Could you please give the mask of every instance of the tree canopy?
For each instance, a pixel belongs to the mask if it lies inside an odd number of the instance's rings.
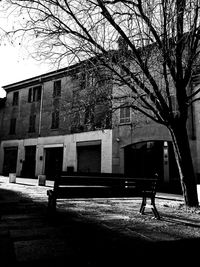
[[[67,64],[102,54],[101,60],[115,73],[115,77],[128,86],[134,94],[131,105],[160,123],[167,124],[171,115],[175,114],[173,109],[174,95],[176,95],[177,105],[181,115],[187,117],[187,106],[196,99],[197,92],[191,92],[187,90],[192,74],[196,69],[196,61],[199,51],[198,47],[199,33],[199,1],[170,0],[166,1],[161,0],[109,1],[61,0],[21,1],[6,0],[4,4],[5,9],[8,9],[16,20],[9,32],[19,38],[28,38],[31,42],[31,53],[41,59]],[[111,64],[111,51],[115,51],[119,46],[122,52],[115,65],[119,65],[118,69]],[[128,65],[126,59],[133,63]],[[131,78],[124,80],[124,76]],[[173,86],[176,91],[171,91]]]

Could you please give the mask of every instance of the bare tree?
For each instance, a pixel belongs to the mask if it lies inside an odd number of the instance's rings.
[[[191,78],[197,67],[196,64],[199,52],[200,20],[200,0],[94,0],[34,0],[30,1],[14,0],[6,0],[1,2],[5,9],[9,8],[11,15],[17,18],[13,28],[9,32],[20,38],[32,38],[37,56],[41,58],[55,60],[60,63],[63,59],[66,64],[66,58],[72,62],[95,56],[106,67],[111,71],[114,78],[123,89],[129,93],[128,104],[133,108],[158,123],[164,125],[168,128],[172,138],[174,150],[179,171],[182,189],[186,205],[191,206],[197,206],[198,202],[195,178],[187,129],[188,109],[198,98],[199,90],[191,91]],[[116,44],[119,40],[120,51],[116,52]],[[176,109],[173,108],[176,103]]]
[[[75,65],[73,72],[67,74],[72,78],[73,87],[71,91],[71,97],[69,98],[62,97],[61,102],[60,108],[63,113],[64,120],[66,120],[70,126],[71,133],[78,132],[105,129],[111,128],[111,122],[112,100],[110,96],[112,91],[112,82],[110,74],[100,62],[93,58],[93,60],[87,60]]]

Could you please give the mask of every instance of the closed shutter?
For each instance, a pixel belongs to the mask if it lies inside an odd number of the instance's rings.
[[[77,154],[78,166],[77,170],[80,172],[96,172],[100,173],[101,171],[101,145],[91,145],[87,146],[77,146]]]

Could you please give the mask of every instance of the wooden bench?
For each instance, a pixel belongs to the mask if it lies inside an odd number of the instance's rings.
[[[56,201],[59,199],[84,198],[128,198],[141,197],[142,199],[140,210],[140,214],[144,214],[145,207],[149,206],[152,210],[154,214],[155,218],[160,219],[160,216],[155,205],[155,198],[158,181],[158,179],[154,178],[134,178],[124,177],[121,175],[108,174],[100,173],[102,174],[70,173],[64,172],[56,177],[53,190],[47,190],[48,200],[48,211],[51,213],[56,211]],[[147,205],[147,199],[150,199],[150,204]]]

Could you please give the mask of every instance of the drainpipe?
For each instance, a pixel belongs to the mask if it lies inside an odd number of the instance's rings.
[[[37,149],[36,156],[37,158],[38,150],[38,146],[39,140],[38,140],[41,135],[41,129],[42,117],[43,101],[44,89],[44,85],[42,81],[42,78],[40,78],[41,88],[41,98],[40,102],[39,117],[39,121],[38,132],[37,145]],[[38,161],[36,157],[36,170],[35,170],[37,174],[42,174],[41,171],[38,173]],[[40,167],[39,168],[40,170]],[[38,177],[39,179],[39,176]]]
[[[41,132],[41,127],[42,115],[43,101],[44,88],[43,89],[44,86],[43,85],[42,78],[41,80],[41,100],[40,104],[39,117],[39,124],[38,135],[40,138]]]

